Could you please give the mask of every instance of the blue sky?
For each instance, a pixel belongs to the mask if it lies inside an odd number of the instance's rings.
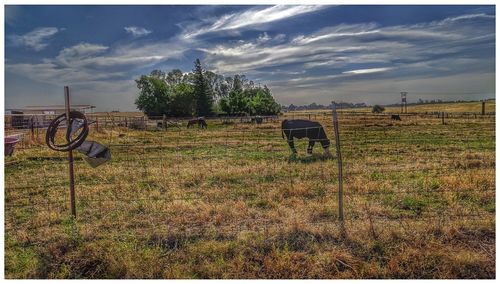
[[[327,104],[331,101],[378,103],[397,103],[400,91],[408,91],[408,100],[427,99],[479,99],[495,97],[495,6],[485,6],[243,6],[78,6],[5,6],[5,100],[7,108],[39,104],[62,104],[63,85],[71,86],[73,102],[97,105],[100,110],[135,110],[134,100],[138,92],[134,79],[155,69],[168,70],[178,68],[186,72],[191,71],[195,58],[200,58],[206,69],[225,75],[244,74],[250,79],[269,86],[278,101],[283,104],[308,104],[313,102]]]

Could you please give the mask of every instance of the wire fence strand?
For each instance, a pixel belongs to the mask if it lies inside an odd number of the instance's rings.
[[[338,197],[335,159],[326,159],[318,154],[300,156],[294,160],[289,159],[290,151],[277,117],[269,117],[261,126],[244,122],[250,119],[228,118],[208,120],[209,128],[205,130],[178,126],[186,120],[161,118],[162,124],[158,126],[159,118],[104,116],[92,115],[90,139],[103,142],[111,151],[113,156],[110,162],[96,169],[89,168],[81,158],[75,159],[78,210],[82,212],[78,220],[80,226],[118,224],[102,234],[151,234],[165,228],[182,231],[186,235],[213,229],[235,233],[247,230],[265,230],[303,223],[308,226],[340,226],[335,208]],[[391,121],[389,115],[384,115],[339,111],[339,121],[344,161],[344,194],[347,200],[345,225],[356,222],[396,221],[422,222],[433,220],[467,221],[471,220],[494,221],[495,124],[493,115],[479,117],[474,114],[455,114],[447,117],[448,125],[442,125],[439,116],[433,113],[404,115],[402,123]],[[68,204],[65,156],[50,151],[43,145],[44,121],[50,121],[51,116],[21,118],[14,116],[6,118],[6,134],[22,137],[14,156],[6,159],[5,201],[6,219],[6,235],[29,231],[33,234],[38,230],[64,227]],[[333,126],[329,117],[331,112],[297,115],[290,118],[307,118],[319,119],[331,140]],[[296,148],[305,152],[308,141],[298,140]],[[167,228],[163,226],[170,221],[175,222]],[[358,208],[365,201],[366,208]]]

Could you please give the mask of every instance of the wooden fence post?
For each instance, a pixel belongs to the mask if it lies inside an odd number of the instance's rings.
[[[33,142],[34,138],[34,125],[35,121],[34,116],[31,116],[30,120],[29,120],[31,132],[31,139]]]
[[[343,198],[343,180],[342,161],[340,141],[339,133],[339,129],[335,102],[332,102],[332,114],[334,130],[336,145],[336,150],[338,165],[338,174],[339,190],[338,194],[339,212],[339,219],[342,224],[344,221]]]

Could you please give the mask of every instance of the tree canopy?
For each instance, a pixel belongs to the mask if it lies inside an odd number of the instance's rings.
[[[381,113],[385,111],[385,108],[379,105],[374,105],[372,109],[372,113]]]
[[[228,77],[203,69],[201,62],[198,58],[194,63],[194,67],[191,73],[184,73],[178,69],[174,69],[167,73],[160,70],[154,70],[148,75],[143,75],[136,81],[139,92],[135,102],[138,109],[150,116],[160,116],[164,115],[176,117],[189,116],[210,116],[216,113],[228,115],[275,115],[281,111],[281,107],[274,99],[271,92],[267,86],[255,86],[254,82],[239,74]]]

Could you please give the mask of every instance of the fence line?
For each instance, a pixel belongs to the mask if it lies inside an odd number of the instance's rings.
[[[177,201],[190,202],[196,201],[213,208],[216,214],[224,202],[244,202],[248,208],[262,208],[262,214],[242,221],[258,223],[273,210],[271,205],[257,203],[267,188],[275,187],[275,200],[270,198],[277,208],[285,207],[294,213],[293,205],[302,203],[300,208],[309,212],[299,212],[295,218],[331,207],[337,196],[334,168],[335,160],[324,160],[311,156],[291,163],[287,160],[290,150],[281,136],[280,126],[274,122],[249,126],[216,124],[207,130],[169,128],[165,130],[133,129],[129,127],[135,120],[127,118],[89,116],[99,122],[91,126],[91,136],[107,145],[114,155],[110,163],[97,169],[86,168],[82,159],[76,160],[76,188],[83,191],[78,194],[77,205],[82,207],[81,226],[96,221],[114,220],[109,215],[117,214],[116,210],[134,210],[144,203],[145,213],[126,212],[124,219],[140,216],[147,218],[171,217],[171,211],[161,211],[160,205],[174,206]],[[349,114],[339,109],[339,129],[343,142],[346,208],[346,222],[367,222],[372,219],[386,221],[408,220],[414,222],[444,218],[470,220],[474,217],[481,217],[485,221],[494,220],[494,213],[480,213],[487,209],[477,207],[478,213],[456,214],[455,210],[464,209],[465,205],[450,205],[440,211],[424,208],[419,215],[379,215],[375,212],[361,211],[351,207],[374,196],[378,198],[368,203],[380,204],[379,196],[391,195],[467,194],[488,195],[496,190],[488,183],[474,188],[445,186],[436,189],[428,188],[403,190],[398,182],[390,189],[382,187],[364,191],[351,184],[351,179],[377,174],[404,175],[420,172],[427,173],[426,177],[435,178],[462,173],[459,178],[473,178],[474,170],[495,169],[494,150],[494,129],[487,129],[495,124],[474,122],[481,126],[481,130],[467,129],[468,123],[459,120],[468,116],[457,118],[456,127],[468,130],[464,133],[441,124],[441,118],[405,115],[405,118],[434,123],[429,131],[413,138],[405,131],[404,124],[384,125],[376,129],[363,126],[367,123],[380,123],[381,115]],[[62,188],[68,187],[67,181],[52,182],[63,174],[56,169],[64,169],[64,160],[61,155],[40,152],[37,160],[6,160],[6,168],[14,172],[6,174],[6,234],[15,234],[10,225],[36,230],[35,225],[46,219],[46,228],[59,227],[68,205],[68,198],[54,199]],[[31,163],[39,170],[36,179],[26,175],[24,180],[16,180],[18,171]],[[436,151],[418,150],[420,156],[410,161],[407,156],[413,149],[396,148],[410,143],[419,144],[422,150],[428,146]],[[28,210],[35,220],[11,220],[10,216],[16,210]],[[44,150],[45,146],[35,143],[16,148],[20,152]],[[255,185],[244,182],[260,177],[264,188],[253,188],[250,193],[243,190]],[[230,166],[251,163],[261,156],[262,164],[241,170]],[[338,225],[336,214],[326,211],[324,224]],[[195,181],[199,179],[210,180],[209,191]],[[396,210],[400,200],[396,200],[382,212]],[[322,122],[330,138],[333,124]],[[138,189],[121,194],[120,187],[135,187]],[[323,224],[319,221],[305,219],[305,225]],[[438,153],[455,147],[453,156]],[[307,192],[298,194],[304,181],[307,182]],[[172,186],[178,180],[194,184]],[[373,152],[371,145],[380,146],[380,152]],[[354,123],[348,121],[351,117],[364,119]],[[148,223],[144,230],[162,224]],[[211,225],[205,227],[223,229],[224,225]],[[121,171],[114,177],[111,173],[115,167]],[[203,223],[189,228],[203,230]],[[230,193],[220,190],[225,186],[231,186]],[[362,159],[368,151],[372,161]],[[422,162],[416,166],[408,167],[409,162]],[[229,182],[216,180],[225,175]],[[233,171],[241,174],[231,180]],[[314,190],[321,192],[316,195],[307,193]],[[322,120],[329,122],[329,112]],[[180,176],[190,173],[189,179]],[[425,214],[439,213],[433,217]],[[394,160],[400,161],[401,165],[395,164]],[[249,169],[260,172],[251,173]],[[36,184],[20,185],[31,182]],[[103,176],[113,178],[106,180]],[[113,232],[122,230],[115,228]]]
[[[113,196],[113,198],[105,199],[101,199],[81,197],[79,198],[79,202],[130,202],[153,201],[163,202],[168,201],[191,201],[195,200],[216,201],[241,201],[241,198],[232,198],[225,196],[214,198],[215,197],[197,196],[183,197],[171,198],[173,197],[165,198],[156,197],[152,198],[117,198]],[[374,191],[368,192],[350,191],[344,194],[344,196],[367,196],[389,194],[393,194],[397,195],[402,194],[412,194],[416,193],[423,194],[433,194],[452,193],[456,194],[467,193],[496,192],[496,188],[487,188],[485,189],[475,189],[477,190],[469,189],[465,190],[447,189],[437,189],[432,191],[424,190],[400,190],[396,191],[390,190]],[[30,204],[5,203],[5,207],[35,207],[39,205],[56,204],[67,202],[67,199],[61,199],[59,200],[47,200],[40,202],[30,202]],[[332,191],[332,196],[323,196],[322,198],[328,197],[330,198],[335,197],[338,191]],[[67,186],[67,184],[59,185],[60,186]],[[115,184],[109,183],[108,185],[117,185]],[[97,185],[96,183],[91,185]]]

